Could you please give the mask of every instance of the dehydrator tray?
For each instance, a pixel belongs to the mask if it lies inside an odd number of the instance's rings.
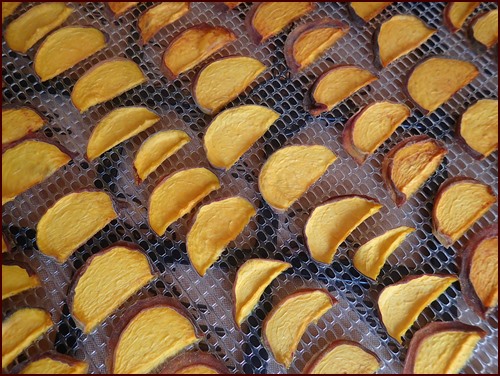
[[[249,40],[243,24],[251,3],[244,3],[224,14],[211,3],[192,3],[190,13],[164,29],[145,48],[138,45],[137,17],[154,3],[143,3],[115,20],[103,3],[70,3],[75,11],[63,25],[89,25],[104,31],[110,39],[107,48],[50,81],[41,84],[33,70],[34,47],[25,55],[12,52],[2,40],[3,105],[30,105],[50,120],[40,132],[77,155],[68,165],[2,208],[2,228],[14,249],[2,258],[26,262],[40,275],[43,286],[2,301],[3,317],[15,308],[36,306],[45,308],[57,319],[56,324],[45,336],[22,353],[7,369],[50,348],[88,362],[92,373],[106,373],[107,340],[125,311],[145,297],[160,295],[175,297],[187,307],[204,339],[194,347],[210,353],[223,360],[232,373],[298,373],[308,360],[334,338],[356,340],[380,357],[382,365],[378,373],[401,373],[408,344],[415,331],[432,321],[457,320],[482,327],[487,333],[462,373],[498,373],[498,310],[483,321],[466,305],[456,283],[427,308],[403,338],[403,347],[388,336],[377,316],[376,300],[383,287],[413,273],[458,273],[457,255],[474,233],[497,221],[497,203],[452,247],[446,249],[432,236],[430,217],[434,196],[440,184],[448,177],[464,175],[491,185],[498,196],[497,152],[482,161],[474,161],[454,139],[456,118],[476,99],[498,97],[498,65],[495,51],[481,52],[472,49],[463,30],[453,35],[441,23],[445,3],[394,3],[366,26],[355,25],[348,17],[346,3],[317,3],[317,9],[259,47]],[[204,62],[236,53],[257,58],[268,66],[268,70],[227,108],[247,103],[269,106],[282,115],[269,131],[227,172],[210,168],[201,141],[211,117],[198,110],[190,93],[190,84],[199,67],[170,82],[160,71],[161,55],[175,34],[201,22],[229,27],[239,38]],[[185,249],[186,226],[196,209],[173,224],[162,237],[154,234],[147,224],[146,202],[159,179],[179,169],[200,166],[209,168],[220,178],[222,187],[208,196],[201,204],[238,194],[250,200],[258,210],[247,229],[233,242],[202,279],[191,266]],[[121,240],[134,242],[144,249],[160,276],[131,298],[89,335],[82,334],[69,313],[65,295],[73,275],[93,253]],[[304,95],[319,74],[335,64],[350,63],[375,71],[372,61],[371,36],[378,25],[392,15],[410,13],[439,30],[426,43],[379,73],[380,79],[344,101],[333,110],[314,118],[303,108]],[[62,266],[37,251],[35,226],[46,209],[64,195],[86,187],[107,191],[120,206],[119,217],[83,245]],[[265,160],[275,151],[287,144],[325,144],[339,157],[323,177],[285,213],[276,213],[263,200],[257,188],[258,173]],[[340,302],[304,333],[290,369],[280,366],[261,342],[261,324],[274,305],[285,296],[302,287],[325,287]],[[385,205],[381,211],[364,222],[341,245],[331,265],[319,264],[309,257],[301,232],[310,211],[328,197],[352,193],[370,195]],[[403,138],[424,133],[443,141],[450,150],[440,168],[402,208],[396,208],[381,180],[381,157]],[[407,73],[422,57],[439,54],[472,62],[481,70],[478,78],[429,116],[423,116],[406,97],[401,86]],[[340,138],[344,123],[363,105],[380,99],[406,103],[413,113],[361,168],[342,148]],[[71,103],[70,94],[78,77],[101,60],[122,56],[137,62],[148,78],[148,82],[82,114]],[[288,33],[298,24],[328,16],[346,21],[352,29],[322,58],[295,78],[288,73],[282,49]],[[87,141],[96,122],[114,108],[133,105],[147,106],[163,118],[152,128],[115,147],[90,163],[84,158]],[[266,290],[254,312],[239,331],[233,321],[231,289],[237,269],[245,260],[258,257],[285,260],[294,266],[278,277]],[[150,135],[163,129],[178,129],[186,131],[193,141],[169,159],[141,185],[134,184],[132,160],[141,143]],[[370,282],[352,267],[352,253],[359,245],[389,229],[404,225],[417,228],[389,258],[376,282]],[[497,3],[482,3],[474,14],[497,7]],[[34,5],[26,2],[15,11],[14,18]]]

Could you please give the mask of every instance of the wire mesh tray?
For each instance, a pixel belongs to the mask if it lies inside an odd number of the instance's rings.
[[[40,132],[77,154],[73,161],[48,179],[4,206],[2,213],[2,227],[14,249],[2,258],[28,262],[41,278],[42,287],[5,300],[2,309],[3,317],[11,310],[24,306],[42,306],[59,319],[43,339],[30,346],[8,369],[42,351],[53,349],[88,362],[92,373],[106,373],[106,353],[109,336],[125,311],[136,302],[150,296],[163,295],[175,297],[187,307],[204,338],[195,348],[210,352],[225,362],[230,371],[240,373],[287,373],[263,346],[260,338],[262,321],[279,299],[302,287],[325,287],[338,299],[339,303],[306,331],[299,344],[290,373],[300,372],[308,360],[331,340],[339,338],[358,341],[378,355],[382,363],[379,373],[400,373],[407,349],[388,336],[377,317],[376,300],[382,288],[412,273],[458,273],[456,256],[473,234],[497,220],[497,204],[452,247],[445,250],[431,234],[430,214],[435,191],[447,177],[461,175],[476,178],[498,190],[497,152],[480,162],[472,159],[454,140],[455,121],[468,105],[480,98],[498,98],[498,66],[494,52],[481,53],[471,50],[463,30],[453,35],[442,26],[443,3],[395,3],[364,27],[355,26],[348,18],[345,3],[318,3],[315,11],[296,22],[292,26],[327,16],[348,22],[352,29],[324,57],[296,77],[290,77],[284,62],[283,45],[291,28],[260,46],[251,43],[242,25],[250,3],[241,4],[231,12],[221,13],[211,3],[194,3],[186,16],[161,31],[150,44],[142,48],[138,44],[137,17],[153,3],[143,3],[117,20],[111,17],[103,3],[73,3],[74,12],[65,23],[94,26],[109,35],[108,47],[55,79],[41,84],[35,75],[32,64],[35,47],[25,56],[13,52],[2,41],[3,104],[32,106],[49,119],[49,124]],[[223,186],[201,203],[238,194],[250,200],[257,209],[257,214],[243,234],[234,241],[201,279],[189,263],[185,248],[186,224],[196,211],[175,222],[161,238],[152,232],[147,224],[146,201],[160,177],[182,168],[200,166],[211,169],[202,147],[202,137],[211,117],[198,110],[190,94],[190,83],[199,67],[173,81],[167,80],[160,72],[161,55],[175,34],[201,22],[228,27],[238,35],[238,40],[209,58],[207,62],[232,54],[253,56],[270,67],[263,76],[228,106],[257,104],[269,106],[281,114],[280,118],[229,171],[215,171]],[[124,304],[91,334],[85,335],[76,327],[66,305],[66,292],[72,276],[91,255],[119,240],[135,242],[145,250],[160,276]],[[373,69],[370,41],[376,26],[394,14],[413,13],[438,31],[426,43],[381,72],[379,80],[355,94],[331,111],[316,118],[311,117],[302,106],[304,95],[316,77],[334,64],[347,63]],[[124,203],[118,217],[74,253],[66,263],[60,265],[38,252],[35,240],[36,224],[47,208],[64,195],[82,188],[99,188]],[[316,184],[284,214],[275,213],[262,199],[257,188],[258,173],[265,160],[283,145],[314,143],[328,146],[339,158]],[[384,205],[383,209],[356,229],[340,247],[331,266],[311,261],[301,233],[311,209],[329,197],[349,193],[365,194],[376,198]],[[380,172],[382,156],[405,137],[427,134],[444,142],[450,150],[442,166],[402,208],[396,208],[383,185]],[[480,70],[480,76],[431,115],[423,116],[403,94],[402,81],[409,69],[424,57],[440,54],[473,62]],[[414,112],[361,168],[341,147],[340,138],[344,122],[362,106],[375,100],[392,100],[407,104]],[[71,103],[70,94],[77,79],[98,61],[117,56],[134,60],[148,76],[148,82],[81,115]],[[496,373],[498,369],[498,320],[496,312],[483,321],[467,307],[457,286],[453,285],[424,311],[403,339],[407,345],[415,331],[434,320],[458,320],[482,327],[489,334],[478,345],[463,373]],[[142,104],[157,112],[163,119],[153,127],[107,152],[90,164],[83,158],[92,127],[113,108]],[[293,268],[279,276],[266,290],[257,307],[240,331],[231,317],[231,289],[237,268],[246,260],[255,257],[280,259],[291,263]],[[132,160],[141,143],[150,135],[162,129],[180,129],[188,132],[193,141],[170,158],[140,186],[134,183]],[[368,281],[352,267],[352,253],[359,245],[389,229],[402,225],[413,226],[417,230],[389,257],[376,283]],[[477,12],[496,7],[496,3],[482,3]],[[14,18],[34,5],[24,3],[16,12]]]

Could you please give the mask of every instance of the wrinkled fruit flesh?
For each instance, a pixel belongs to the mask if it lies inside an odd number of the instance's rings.
[[[113,203],[109,195],[105,192],[93,191],[83,191],[66,195],[59,200],[51,207],[46,212],[42,217],[37,225],[37,244],[40,251],[46,255],[54,258],[61,263],[66,261],[72,253],[113,220],[118,217],[113,207]]]
[[[136,6],[139,2],[109,2],[107,3],[111,11],[116,15],[114,16],[119,16],[123,14],[129,10],[130,9]]]
[[[178,20],[188,12],[190,8],[189,2],[164,2],[149,9],[140,16],[138,23],[138,27],[141,33],[141,37],[144,44],[148,43],[151,38],[164,27]]]
[[[288,368],[293,360],[294,353],[303,334],[311,323],[316,323],[336,302],[326,291],[317,289],[306,290],[298,291],[286,297],[269,313],[264,322],[262,331],[265,342],[271,351],[276,361]]]
[[[393,3],[391,2],[351,2],[349,6],[353,9],[357,16],[365,22],[368,22],[379,14],[387,7]]]
[[[13,200],[20,194],[46,179],[70,161],[71,157],[52,144],[35,140],[26,140],[4,151],[2,155],[2,205]]]
[[[243,264],[238,270],[236,275],[235,282],[233,289],[235,323],[236,322],[239,327],[250,314],[257,304],[262,294],[269,284],[280,274],[287,269],[291,267],[291,264],[282,261],[263,259],[250,259]]]
[[[245,199],[240,197],[233,197],[223,200],[214,202],[201,207],[196,216],[195,222],[187,234],[187,240],[186,245],[189,258],[197,272],[203,277],[207,270],[219,257],[227,245],[237,237],[247,225],[256,212],[252,204]]]
[[[495,9],[484,14],[477,18],[471,26],[473,38],[483,45],[488,49],[492,47],[498,43],[498,9]]]
[[[91,27],[69,26],[60,29],[54,32],[47,37],[40,46],[35,56],[34,63],[34,67],[35,71],[40,78],[42,82],[50,79],[73,67],[75,65],[107,46],[106,45],[106,37],[100,30]]]
[[[45,125],[45,120],[35,111],[27,107],[21,107],[23,108],[7,109],[2,109],[2,145],[10,143],[21,139],[30,133],[35,132]]]
[[[122,107],[114,110],[107,114],[96,126],[93,130],[88,142],[86,156],[91,161],[98,157],[106,151],[112,148],[122,142],[146,130],[158,122],[160,118],[157,114],[144,107]]]
[[[235,164],[238,160],[258,139],[262,137],[272,124],[278,119],[280,115],[272,109],[263,106],[255,105],[243,105],[223,111],[211,122],[204,137],[204,147],[209,161],[213,167],[228,169]]]
[[[2,23],[3,23],[5,19],[11,15],[12,15],[22,2],[2,2]]]
[[[6,265],[2,264],[2,300],[10,297],[20,293],[27,290],[40,286],[40,281],[37,275],[19,265]]]
[[[418,276],[410,276],[405,278],[399,282],[388,286],[383,289],[378,300],[378,306],[383,323],[389,335],[401,343],[403,337],[406,332],[413,324],[422,311],[432,302],[436,299],[453,283],[458,279],[452,275],[420,275]]]
[[[189,212],[205,197],[211,192],[220,188],[219,178],[210,171],[204,168],[194,168],[177,172],[160,182],[151,195],[149,203],[149,223],[151,227],[156,234],[160,235],[164,234],[168,226]]]
[[[306,224],[304,232],[308,249],[313,259],[323,263],[330,264],[339,246],[349,235],[358,226],[366,219],[379,211],[383,207],[377,201],[367,197],[361,196],[351,195],[349,196],[340,196],[330,199],[326,203],[315,208],[311,214]]]
[[[73,316],[83,328],[85,333],[89,333],[130,297],[155,277],[151,270],[150,264],[145,254],[138,250],[125,246],[117,245],[103,250],[89,258],[79,272],[70,291],[71,303],[70,308]]]
[[[480,2],[449,2],[445,8],[444,13],[444,19],[445,25],[451,30],[449,31],[455,32],[462,28],[465,21],[480,4]]]
[[[20,370],[20,374],[88,374],[88,364],[68,356],[57,353],[49,353],[42,356],[35,360],[30,362]]]
[[[262,195],[268,204],[279,210],[286,210],[307,191],[309,187],[317,181],[337,158],[331,150],[323,146],[317,145],[310,146],[291,146],[285,147],[277,151],[269,157],[262,168],[259,177],[259,188]]]

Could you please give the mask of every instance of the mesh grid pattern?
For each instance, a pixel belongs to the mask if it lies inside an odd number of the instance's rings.
[[[340,302],[305,333],[288,372],[300,372],[308,360],[331,340],[341,338],[358,341],[379,356],[382,362],[381,373],[401,373],[407,349],[388,337],[378,318],[376,300],[382,288],[410,274],[442,272],[458,273],[456,255],[474,233],[497,220],[497,204],[452,247],[446,250],[431,234],[430,214],[435,192],[447,177],[461,175],[472,177],[492,186],[497,194],[497,152],[480,162],[475,161],[453,140],[456,119],[476,99],[498,97],[498,66],[493,52],[479,52],[471,49],[462,30],[452,36],[442,25],[443,3],[394,3],[368,25],[360,27],[348,20],[345,3],[318,3],[315,11],[295,22],[293,26],[324,17],[346,20],[352,29],[322,58],[296,77],[289,76],[284,62],[283,45],[291,28],[260,46],[251,43],[242,24],[250,3],[243,3],[231,12],[221,13],[210,3],[193,3],[187,15],[158,33],[148,45],[142,48],[138,45],[137,17],[153,3],[142,3],[116,21],[102,3],[71,3],[75,10],[64,25],[77,24],[97,27],[109,36],[108,47],[54,79],[41,84],[34,73],[32,61],[36,46],[25,56],[13,52],[2,42],[2,75],[6,85],[3,91],[3,104],[31,106],[48,118],[50,123],[40,132],[77,154],[75,159],[48,179],[4,206],[2,214],[3,228],[14,248],[7,258],[28,262],[41,278],[43,286],[4,301],[2,314],[23,306],[40,306],[51,312],[56,324],[45,337],[30,347],[9,367],[44,350],[53,349],[86,360],[94,373],[106,372],[107,342],[124,311],[137,301],[153,295],[173,296],[180,300],[194,317],[203,339],[195,348],[208,351],[223,360],[231,371],[241,373],[286,373],[285,369],[275,362],[260,340],[262,321],[280,299],[302,287],[322,287],[328,289]],[[257,209],[257,215],[204,277],[200,278],[189,262],[184,243],[188,224],[196,210],[174,223],[161,238],[148,229],[146,206],[151,192],[161,177],[183,168],[202,166],[211,169],[202,147],[202,138],[211,118],[197,108],[190,94],[190,84],[199,66],[171,82],[159,70],[162,52],[177,33],[201,22],[228,27],[237,34],[238,40],[211,56],[205,63],[230,54],[253,56],[267,65],[269,70],[227,107],[243,104],[259,104],[271,107],[281,114],[280,118],[229,171],[214,171],[221,181],[221,189],[212,193],[201,204],[238,194],[250,200]],[[66,293],[72,276],[89,256],[119,240],[135,242],[143,248],[159,273],[159,277],[131,298],[90,335],[82,334],[70,316],[66,302]],[[393,15],[400,13],[415,14],[438,31],[425,44],[378,73],[379,80],[345,100],[332,111],[313,118],[302,107],[304,95],[319,74],[336,64],[349,63],[373,70],[370,40],[376,26]],[[64,195],[84,188],[98,188],[110,193],[120,208],[119,217],[76,251],[62,266],[41,254],[35,246],[36,224],[47,208]],[[285,213],[276,213],[262,200],[257,187],[258,172],[269,155],[285,145],[314,143],[328,146],[339,158],[319,181]],[[329,197],[351,193],[365,194],[376,198],[384,205],[383,209],[356,229],[340,247],[331,266],[311,261],[301,234],[307,217],[314,207]],[[424,133],[443,141],[449,150],[443,165],[401,209],[396,208],[383,185],[380,170],[383,156],[396,144],[407,137]],[[401,84],[409,69],[425,56],[442,55],[470,61],[481,70],[479,77],[431,115],[423,116],[404,95]],[[363,166],[359,167],[342,148],[340,138],[344,122],[361,107],[376,100],[391,100],[404,103],[412,109],[412,114]],[[81,115],[71,103],[70,94],[77,79],[99,61],[113,57],[126,57],[138,63],[148,78],[148,82]],[[489,334],[477,347],[463,373],[494,373],[498,371],[498,321],[496,314],[483,321],[466,306],[457,286],[453,285],[424,311],[403,339],[406,345],[417,329],[434,320],[458,320],[482,327]],[[150,129],[117,146],[89,164],[84,158],[86,145],[94,125],[113,108],[131,105],[144,105],[158,113],[163,119]],[[280,275],[266,290],[258,305],[241,330],[236,328],[231,315],[231,290],[237,268],[248,259],[256,257],[281,259],[291,263],[293,268]],[[181,129],[188,133],[192,141],[164,163],[139,186],[134,183],[132,161],[141,143],[152,134],[163,129]],[[385,231],[403,225],[417,228],[388,259],[376,283],[368,281],[352,267],[352,252],[361,244]],[[495,3],[483,3],[475,13],[496,7]],[[14,18],[34,5],[24,3],[15,13]]]

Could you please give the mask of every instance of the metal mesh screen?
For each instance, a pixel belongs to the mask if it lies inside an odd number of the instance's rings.
[[[407,348],[388,337],[377,316],[376,301],[382,288],[410,274],[458,271],[456,256],[475,232],[497,220],[497,204],[452,247],[445,250],[432,235],[430,217],[435,192],[447,177],[461,175],[472,177],[492,186],[497,194],[497,152],[480,162],[474,161],[454,139],[456,118],[476,99],[498,97],[498,67],[494,52],[480,53],[471,49],[462,30],[452,36],[442,25],[443,3],[395,3],[365,27],[356,26],[348,19],[345,3],[319,3],[315,11],[295,22],[293,26],[327,16],[348,21],[352,29],[324,57],[296,77],[289,76],[284,60],[283,46],[290,28],[259,47],[250,42],[243,25],[250,3],[243,3],[231,12],[221,13],[210,3],[194,3],[186,16],[159,32],[151,43],[141,49],[138,44],[137,17],[154,3],[143,3],[117,20],[112,18],[103,3],[71,3],[75,11],[64,24],[94,26],[109,35],[108,47],[56,78],[41,84],[33,71],[34,48],[25,56],[13,53],[2,40],[2,75],[6,84],[3,93],[3,104],[32,106],[50,120],[42,132],[77,155],[75,159],[48,179],[4,206],[2,213],[3,229],[15,249],[2,257],[29,263],[41,278],[43,286],[4,301],[2,314],[23,306],[42,306],[56,316],[56,324],[44,338],[32,345],[8,368],[44,350],[52,349],[86,360],[94,373],[106,372],[107,342],[124,311],[139,300],[156,295],[174,296],[187,306],[204,338],[196,347],[209,352],[223,360],[233,373],[286,373],[263,346],[260,338],[262,321],[279,299],[302,287],[325,287],[338,299],[339,303],[308,330],[302,338],[289,372],[300,372],[308,360],[331,340],[340,338],[358,341],[379,356],[382,362],[380,373],[401,373]],[[198,166],[210,168],[202,146],[202,137],[211,118],[196,107],[190,93],[190,83],[199,67],[173,81],[167,80],[160,72],[161,55],[176,33],[201,22],[228,27],[238,35],[238,40],[209,58],[207,62],[232,54],[254,56],[268,66],[268,71],[227,107],[243,104],[259,104],[271,107],[281,114],[280,118],[229,171],[214,171],[221,181],[222,188],[211,194],[201,204],[238,194],[250,200],[258,210],[250,225],[228,248],[204,277],[200,278],[190,264],[185,247],[187,224],[197,210],[175,222],[161,238],[148,229],[146,206],[148,198],[160,178],[179,169]],[[437,54],[472,61],[480,70],[480,76],[430,116],[423,116],[417,109],[361,168],[341,147],[340,137],[345,121],[363,105],[379,100],[394,100],[415,108],[402,92],[402,82],[409,69],[424,57]],[[90,335],[82,334],[70,316],[66,302],[66,291],[73,275],[88,257],[119,240],[132,241],[143,248],[160,274],[157,279],[131,298]],[[313,119],[303,108],[304,95],[319,74],[335,64],[349,63],[373,70],[370,40],[376,26],[394,14],[415,14],[438,31],[423,45],[382,71],[379,80],[344,101],[332,111]],[[98,233],[61,265],[41,254],[36,247],[36,224],[47,208],[64,195],[82,188],[97,188],[108,192],[120,205],[119,218]],[[258,172],[269,155],[285,145],[314,143],[328,146],[339,158],[316,184],[284,214],[277,214],[264,202],[257,188]],[[377,198],[385,207],[357,228],[340,247],[331,266],[312,261],[305,247],[302,231],[306,219],[314,207],[329,197],[350,193],[364,194]],[[382,183],[380,169],[383,155],[404,138],[418,134],[427,134],[444,142],[449,149],[444,164],[400,210],[394,205]],[[81,115],[71,103],[70,94],[77,79],[95,63],[111,57],[126,57],[138,63],[149,79],[146,83]],[[414,332],[429,322],[439,320],[458,320],[482,327],[489,334],[478,345],[463,373],[496,373],[498,369],[498,320],[496,314],[483,321],[468,308],[455,284],[425,310],[403,339],[407,345]],[[95,124],[113,108],[140,104],[154,110],[163,118],[155,126],[110,150],[90,164],[84,158],[87,141]],[[237,269],[245,260],[256,257],[281,259],[291,263],[294,267],[280,276],[266,289],[257,307],[240,331],[236,328],[231,315],[231,289]],[[141,143],[150,135],[162,129],[181,129],[188,133],[192,141],[164,163],[141,186],[134,183],[132,160]],[[352,267],[352,253],[359,245],[389,229],[402,225],[413,226],[417,230],[389,257],[376,284],[368,281]],[[496,3],[483,3],[475,13],[496,7]],[[15,13],[14,18],[34,5],[24,3]]]

